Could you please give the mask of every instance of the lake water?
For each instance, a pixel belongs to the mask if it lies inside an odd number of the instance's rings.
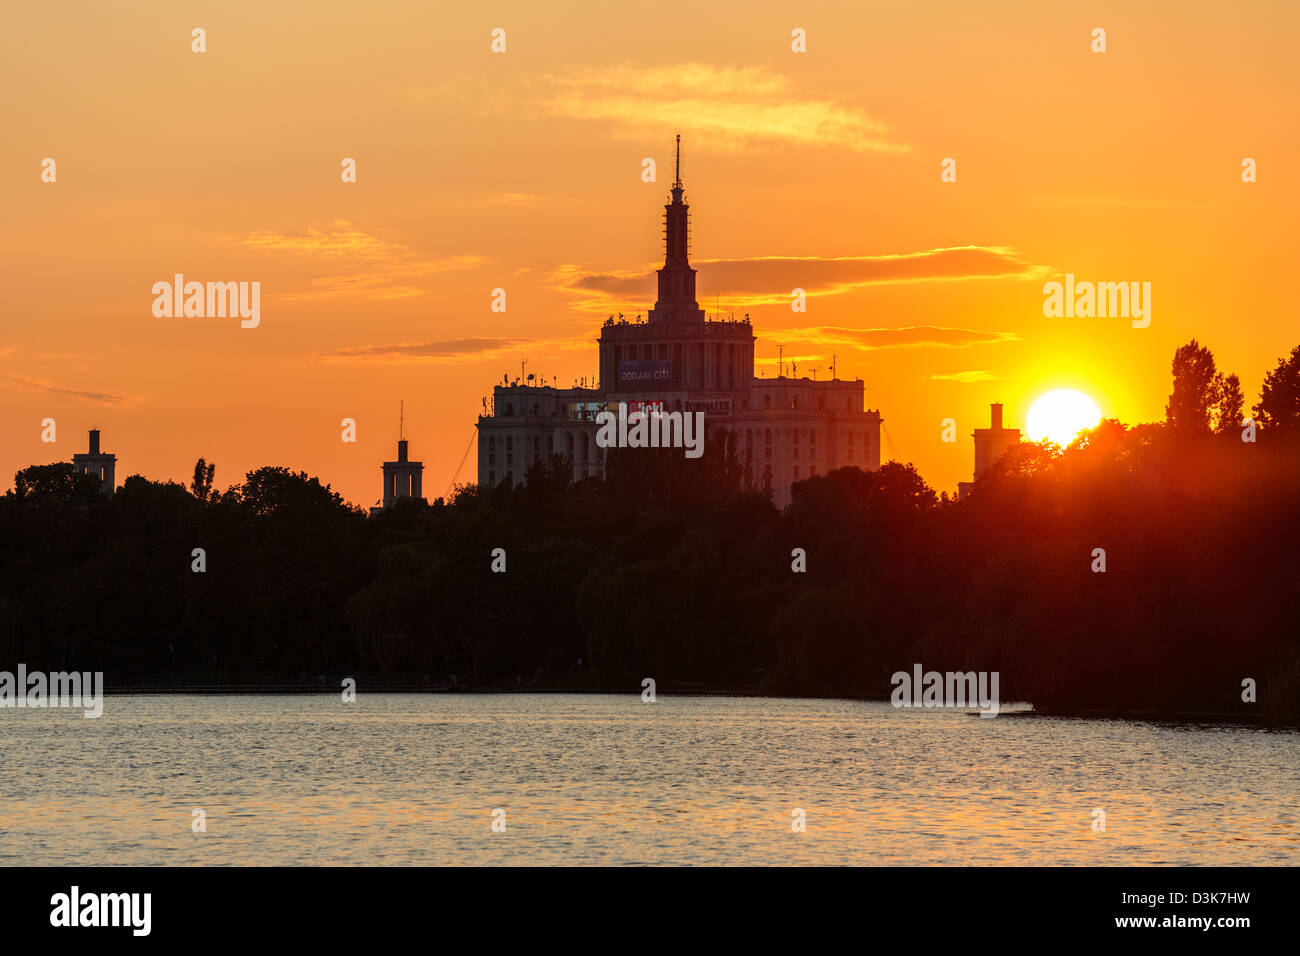
[[[952,711],[896,710],[887,704],[845,701],[661,696],[651,705],[636,696],[361,694],[353,705],[335,696],[109,696],[101,719],[86,719],[76,710],[0,710],[0,864],[1295,864],[1299,862],[1300,733],[1226,727],[1008,717],[977,719]],[[806,832],[791,832],[796,807],[806,814]],[[493,810],[505,810],[505,832],[492,832]],[[206,813],[206,832],[192,832],[195,808]],[[1095,809],[1105,812],[1105,832],[1093,832]]]

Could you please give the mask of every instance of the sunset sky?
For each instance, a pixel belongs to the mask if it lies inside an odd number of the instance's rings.
[[[701,308],[753,318],[760,369],[775,375],[778,350],[821,379],[836,353],[840,378],[861,377],[896,453],[942,491],[971,476],[971,429],[988,425],[988,403],[1004,401],[1008,425],[1021,427],[1032,400],[1052,388],[1076,388],[1128,423],[1163,418],[1173,349],[1195,336],[1256,402],[1262,375],[1300,340],[1294,299],[1300,99],[1300,5],[1289,3],[969,3],[518,3],[445,5],[422,2],[5,4],[0,168],[5,315],[0,334],[0,488],[25,465],[70,459],[98,426],[118,474],[188,482],[199,455],[214,463],[220,489],[262,464],[308,470],[361,506],[381,497],[380,462],[395,456],[400,400],[428,498],[445,494],[492,386],[527,369],[566,385],[597,370],[595,336],[608,313],[643,314],[652,306],[675,133],[680,132]],[[155,318],[151,286],[180,272],[196,281],[260,281],[261,326],[243,330],[237,318]],[[1153,320],[1044,318],[1042,284],[1070,272],[1081,280],[1151,282]],[[41,419],[57,420],[57,444],[41,443]],[[1258,161],[1258,183],[1241,182],[1242,158]],[[658,182],[641,182],[642,158],[658,160]],[[808,290],[808,312],[791,312],[792,288]],[[339,181],[343,158],[357,159],[357,183]],[[944,157],[957,160],[957,183],[939,181]],[[493,288],[507,289],[508,312],[490,311]],[[207,53],[191,53],[192,28],[206,29]],[[339,440],[345,417],[358,421],[357,443]],[[791,52],[792,29],[807,30],[807,53]],[[1093,28],[1107,30],[1107,52],[1091,52]],[[947,417],[957,420],[959,442],[939,440]],[[41,182],[43,158],[56,159],[57,182]],[[506,53],[490,52],[495,27],[506,30]],[[459,481],[476,478],[472,453]]]

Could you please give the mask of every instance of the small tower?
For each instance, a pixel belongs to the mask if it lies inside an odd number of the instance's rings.
[[[991,424],[989,428],[977,429],[973,432],[974,446],[974,465],[973,482],[959,482],[959,496],[964,497],[968,494],[976,481],[998,461],[1010,446],[1020,441],[1020,430],[1003,427],[1003,404],[993,402],[990,406],[991,412]]]
[[[422,480],[423,462],[408,460],[408,443],[404,436],[404,402],[399,419],[398,457],[396,461],[384,462],[382,468],[384,479],[384,487],[381,507],[386,508],[391,506],[400,498],[412,497],[423,499],[422,488]]]
[[[101,480],[103,494],[112,495],[115,489],[115,468],[116,456],[100,452],[100,431],[92,428],[89,432],[89,449],[87,453],[78,453],[73,456],[74,472],[91,475]]]

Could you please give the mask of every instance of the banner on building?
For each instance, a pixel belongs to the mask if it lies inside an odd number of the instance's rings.
[[[618,383],[620,389],[672,388],[672,363],[670,359],[642,359],[643,360],[620,361],[618,369]]]
[[[733,407],[731,398],[718,398],[705,400],[687,400],[684,404],[684,410],[689,413],[702,412],[709,416],[730,417],[733,413]]]

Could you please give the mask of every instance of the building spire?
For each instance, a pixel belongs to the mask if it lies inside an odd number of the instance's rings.
[[[695,270],[690,266],[688,252],[689,238],[688,207],[684,200],[684,191],[680,174],[680,133],[675,137],[675,180],[671,190],[670,201],[665,207],[665,266],[658,271],[658,297],[655,307],[649,314],[648,321],[654,323],[662,321],[703,321],[704,315],[696,300]]]
[[[401,400],[399,404],[399,441],[404,439],[404,400]]]

